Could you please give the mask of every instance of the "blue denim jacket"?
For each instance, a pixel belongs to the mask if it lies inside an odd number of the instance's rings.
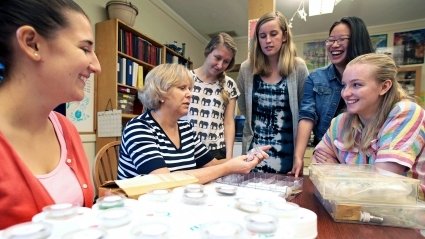
[[[331,64],[327,66],[317,69],[308,76],[304,84],[304,92],[299,114],[299,120],[304,119],[308,119],[314,122],[313,132],[315,136],[315,142],[319,142],[329,127],[332,119],[336,116],[338,106],[341,99],[341,94],[342,86],[341,82],[338,78],[334,65]]]

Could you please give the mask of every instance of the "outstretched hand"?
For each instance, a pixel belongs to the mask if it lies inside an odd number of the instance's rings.
[[[272,147],[269,145],[265,146],[262,146],[258,147],[254,150],[249,152],[248,155],[242,155],[234,158],[228,161],[231,165],[230,164],[231,173],[244,173],[244,174],[248,173],[258,164],[269,157],[269,156],[265,151],[269,150]]]

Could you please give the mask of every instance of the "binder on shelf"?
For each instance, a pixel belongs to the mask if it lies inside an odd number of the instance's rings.
[[[125,84],[126,78],[126,71],[127,59],[125,57],[121,57],[120,70],[120,82],[118,83]]]
[[[138,73],[139,69],[139,65],[138,63],[133,61],[132,71],[133,69],[132,78],[132,82],[131,86],[134,87],[138,86],[137,85]]]
[[[125,84],[129,86],[132,86],[132,84],[133,78],[132,80],[133,72],[132,68],[133,66],[133,61],[132,61],[129,59],[127,59],[126,69],[126,73]]]

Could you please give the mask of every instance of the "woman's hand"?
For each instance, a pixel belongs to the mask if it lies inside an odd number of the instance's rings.
[[[315,163],[338,163],[338,161],[332,157],[333,156],[326,154],[324,151],[320,150],[315,150],[312,156],[312,162]]]
[[[287,173],[290,175],[294,175],[295,177],[302,176],[303,172],[303,159],[301,159],[295,158],[293,164],[292,170],[289,172]]]
[[[269,156],[265,151],[269,150],[272,147],[269,145],[265,146],[258,147],[248,153],[248,155],[243,155],[233,158],[226,162],[229,166],[230,172],[228,173],[241,173],[245,174],[248,173],[258,164],[269,157]]]

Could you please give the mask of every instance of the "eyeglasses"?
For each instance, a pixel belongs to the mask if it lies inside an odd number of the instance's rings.
[[[338,45],[340,45],[347,40],[351,38],[349,37],[340,37],[342,38],[333,39],[329,38],[325,40],[325,42],[326,46],[330,46],[334,44],[336,41]]]

